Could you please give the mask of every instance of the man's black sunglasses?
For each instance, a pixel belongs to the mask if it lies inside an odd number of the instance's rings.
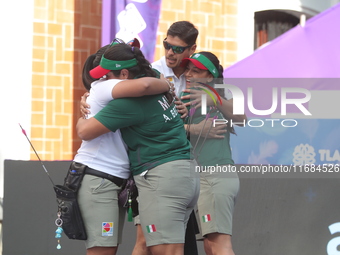
[[[164,39],[163,44],[164,48],[169,51],[170,47],[175,54],[180,54],[184,52],[185,50],[186,49],[191,47],[193,45],[184,46],[186,47],[180,46],[175,46],[170,44],[165,40],[167,39]]]

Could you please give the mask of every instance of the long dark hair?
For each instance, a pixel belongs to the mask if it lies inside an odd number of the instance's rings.
[[[216,78],[218,79],[217,82],[215,77],[214,81],[218,83],[222,84],[223,82],[223,68],[221,64],[220,66],[220,62],[216,55],[212,54],[214,53],[209,52],[201,51],[203,52],[199,52],[199,53],[207,58],[212,62],[219,72],[219,76]],[[236,133],[233,126],[231,126],[231,122],[232,121],[228,120],[227,127],[227,129],[230,133],[235,134],[237,134]],[[225,99],[225,92],[223,88],[217,88],[216,90],[219,95]],[[214,84],[210,84],[213,86],[214,86]]]
[[[91,88],[91,83],[99,79],[95,79],[90,76],[89,71],[98,66],[100,62],[101,58],[103,54],[109,47],[109,45],[107,45],[102,47],[96,52],[96,53],[89,56],[86,60],[83,67],[82,74],[82,81],[85,88],[85,89],[89,91]]]

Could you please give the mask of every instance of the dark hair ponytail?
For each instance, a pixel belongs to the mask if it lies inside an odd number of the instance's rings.
[[[219,77],[217,78],[223,78],[221,79],[225,78],[223,76],[224,69],[222,65],[219,65],[218,72],[219,70]]]
[[[91,83],[99,79],[95,79],[90,76],[89,71],[98,66],[100,62],[102,56],[105,51],[109,46],[110,45],[106,45],[106,46],[101,47],[96,53],[89,56],[86,60],[83,67],[82,74],[82,81],[85,88],[89,91],[91,88]]]
[[[132,47],[132,52],[133,52],[138,63],[136,70],[137,71],[133,70],[132,69],[136,67],[132,67],[131,69],[131,73],[138,72],[140,73],[136,74],[134,78],[136,78],[136,76],[155,77],[157,77],[158,76],[156,72],[152,69],[150,62],[146,59],[145,58],[142,52],[139,48],[135,47]]]
[[[93,62],[96,56],[96,54],[91,54],[86,60],[83,67],[82,76],[82,81],[85,88],[89,91],[91,87],[91,83],[96,80],[90,76],[89,71],[89,69],[90,71],[93,67],[94,69]]]

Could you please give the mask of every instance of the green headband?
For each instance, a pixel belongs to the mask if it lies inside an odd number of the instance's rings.
[[[105,69],[112,70],[121,70],[123,69],[132,67],[137,65],[137,61],[134,57],[134,59],[120,61],[110,60],[105,58],[103,53],[100,63],[100,66]],[[117,44],[119,44],[124,43],[119,39],[114,39],[109,46],[109,48]]]
[[[195,59],[205,66],[210,72],[213,76],[214,78],[218,78],[219,74],[219,72],[213,63],[205,56],[199,53],[195,53],[189,58],[194,59]]]
[[[100,66],[105,69],[110,70],[121,70],[127,68],[133,67],[137,65],[137,61],[135,58],[128,60],[118,61],[106,59],[103,54],[100,62]]]

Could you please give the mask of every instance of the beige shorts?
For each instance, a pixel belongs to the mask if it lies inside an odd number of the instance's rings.
[[[178,160],[163,164],[152,169],[141,175],[134,176],[135,181],[139,192],[139,214],[141,226],[148,246],[163,244],[184,243],[186,225],[190,215],[197,201],[199,193],[199,175],[194,172],[195,161],[185,160]]]
[[[88,237],[86,241],[85,241],[87,249],[95,246],[102,247],[116,247],[122,240],[122,233],[126,211],[126,210],[118,206],[118,192],[120,188],[112,182],[106,179],[90,175],[85,175],[78,193],[78,200],[83,219]]]
[[[239,188],[239,179],[236,173],[227,177],[223,177],[207,173],[201,173],[200,182],[200,193],[197,205],[198,212],[196,214],[201,236],[204,236],[211,233],[219,233],[232,235],[232,224],[234,208]],[[200,239],[198,234],[197,238]]]

